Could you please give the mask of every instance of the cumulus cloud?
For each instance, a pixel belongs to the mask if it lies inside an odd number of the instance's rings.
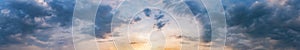
[[[98,11],[96,17],[96,24],[95,22],[96,26],[96,32],[95,32],[97,37],[99,38],[103,38],[103,34],[104,35],[108,33],[111,33],[111,26],[112,28],[111,24],[113,16],[112,11],[113,8],[111,6],[107,5],[105,5],[101,4],[98,9]]]
[[[66,19],[71,19],[72,12],[67,12],[69,11],[73,11],[72,8],[72,4],[70,5],[64,3],[61,5],[54,5],[60,3],[62,3],[55,0],[51,1],[41,0],[1,0],[2,3],[0,4],[1,6],[0,10],[1,10],[0,32],[1,36],[0,41],[1,45],[0,49],[3,50],[18,50],[23,49],[21,50],[26,50],[39,49],[37,50],[54,49],[52,48],[61,49],[65,47],[66,45],[65,49],[70,47],[72,43],[70,37],[72,36],[66,36],[71,34],[70,33],[70,29],[65,25],[69,24],[70,25],[72,23],[67,23],[71,21]],[[62,7],[63,5],[67,5],[70,7],[64,7],[66,8],[70,8],[72,9],[68,9],[61,11],[60,10],[62,9],[58,9],[58,7]],[[56,36],[58,35],[63,35],[61,36]],[[60,13],[65,13],[63,14]]]
[[[117,24],[113,22],[112,24],[115,25],[120,25],[118,26],[113,28],[111,33],[109,34],[105,34],[109,36],[104,36],[107,38],[101,39],[99,40],[100,48],[110,50],[121,49],[126,50],[130,50],[131,46],[135,49],[141,50],[150,49],[149,46],[154,48],[150,48],[152,49],[171,50],[179,50],[181,46],[182,43],[182,45],[184,50],[191,49],[196,49],[200,46],[200,49],[209,49],[210,44],[208,43],[204,43],[200,42],[202,31],[203,26],[202,25],[199,18],[203,16],[200,13],[198,14],[197,13],[193,14],[186,5],[182,2],[178,3],[178,2],[171,2],[167,3],[163,3],[167,7],[161,8],[149,8],[140,6],[144,8],[137,9],[141,11],[137,11],[136,8],[140,8],[138,7],[130,9],[126,9],[130,7],[120,7],[114,17],[118,19],[117,20],[123,20],[122,24]],[[127,2],[127,4],[121,5],[124,6],[128,6],[128,3],[132,4],[132,2]],[[145,5],[143,4],[134,4],[135,5]],[[112,45],[116,45],[117,48],[116,48]],[[197,14],[198,16],[199,17],[195,17]],[[175,7],[177,6],[182,6],[180,7]],[[125,15],[123,14],[121,13],[125,13]],[[162,3],[157,3],[160,4]],[[164,22],[167,21],[169,22]]]
[[[0,0],[0,50],[17,50],[21,49],[26,50],[35,49],[42,50],[46,49],[63,50],[73,50],[72,45],[71,28],[71,24],[74,5],[75,0],[20,0],[16,1],[12,0]],[[226,45],[233,48],[231,49],[254,49],[252,50],[261,49],[286,49],[295,50],[300,49],[299,44],[300,46],[299,40],[300,32],[299,25],[300,20],[299,13],[299,0],[242,0],[244,1],[236,0],[224,0],[223,4],[227,14],[228,30],[229,31]],[[202,3],[197,0],[186,0],[178,2],[174,1],[165,0],[158,3],[164,3],[166,7],[160,9],[166,10],[169,14],[161,14],[155,15],[155,13],[148,13],[153,12],[152,8],[144,9],[144,12],[140,15],[134,16],[133,20],[134,22],[132,25],[136,28],[132,28],[132,38],[136,40],[136,42],[121,42],[125,44],[131,44],[138,47],[147,43],[142,39],[148,36],[143,35],[143,30],[152,30],[152,33],[166,33],[167,35],[163,36],[159,36],[160,34],[154,34],[152,35],[159,38],[153,38],[152,41],[156,44],[162,44],[154,42],[162,42],[158,40],[166,40],[172,43],[165,43],[172,46],[168,46],[164,49],[174,50],[179,49],[177,44],[185,44],[189,47],[196,47],[188,45],[194,45],[199,46],[204,48],[209,48],[210,39],[211,39],[210,21],[205,8]],[[118,11],[123,9],[118,9],[122,1],[116,0],[103,0],[99,7],[96,19],[96,33],[96,37],[98,38],[99,48],[109,50],[114,50],[116,49],[113,44],[113,37],[116,37],[118,39],[124,39],[126,34],[124,34],[128,25],[125,25],[129,18],[128,17],[120,18],[114,18],[117,20],[112,21],[114,14],[123,13]],[[181,16],[183,17],[177,18],[177,23],[184,24],[188,25],[182,25],[183,33],[187,33],[184,35],[180,35],[176,29],[176,22],[170,18],[170,15]],[[195,25],[199,28],[198,31],[191,31],[191,29],[195,30]],[[158,30],[151,28],[158,28],[165,31],[161,32]],[[202,41],[207,43],[199,43],[194,41]],[[174,8],[174,5],[178,6],[182,8]],[[138,12],[138,10],[133,10],[130,12]],[[123,12],[127,12],[132,9],[128,9]],[[179,5],[183,3],[187,5]],[[120,22],[118,23],[110,23],[112,22]],[[167,22],[164,21],[168,18]],[[188,8],[184,7],[188,5]],[[177,10],[179,11],[172,11]],[[143,17],[148,16],[150,17]],[[148,19],[151,18],[152,20]],[[110,25],[115,24],[117,25]],[[19,47],[21,48],[14,48]]]
[[[229,0],[227,1],[223,1],[224,6],[228,16],[227,15],[228,26],[229,28],[228,41],[227,45],[232,46],[236,49],[261,49],[270,50],[277,49],[281,50],[286,49],[295,50],[299,49],[298,45],[300,45],[297,41],[299,41],[299,29],[296,28],[300,27],[295,23],[293,22],[299,22],[295,20],[300,17],[298,16],[299,10],[296,5],[297,5],[297,1],[293,0],[247,0],[243,1],[235,0]]]
[[[204,32],[202,37],[202,41],[206,42],[210,42],[211,40],[211,29],[210,25],[211,27],[209,17],[205,8],[202,2],[197,0],[185,0],[185,3],[189,8],[193,14],[193,15],[197,17],[196,18],[203,26],[203,32]]]

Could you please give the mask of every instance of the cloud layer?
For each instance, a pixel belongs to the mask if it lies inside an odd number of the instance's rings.
[[[261,50],[259,49],[268,50],[296,50],[300,49],[299,44],[300,36],[299,32],[300,24],[299,12],[300,8],[299,4],[300,0],[223,0],[222,3],[226,11],[228,28],[227,43],[225,44],[235,50],[243,50],[247,49],[252,50]],[[75,0],[0,0],[0,50],[30,50],[34,49],[43,50],[51,49],[58,50],[73,50],[72,42],[71,29],[73,11]],[[114,0],[104,0],[99,7],[96,19],[96,37],[100,39],[98,39],[99,45],[100,48],[110,50],[108,49],[115,50],[114,46],[112,42],[112,36],[123,36],[121,35],[112,35],[112,32],[121,27],[124,26],[123,19],[118,19],[121,25],[111,25],[112,20],[114,15],[118,13],[118,8],[122,1]],[[200,37],[187,36],[175,35],[169,40],[175,40],[174,44],[177,43],[194,44],[193,40],[194,41],[202,41],[205,43],[195,43],[196,44],[203,44],[204,48],[208,48],[210,43],[211,35],[210,21],[205,8],[202,3],[197,0],[185,0],[179,3],[185,3],[192,14],[191,16],[195,16],[196,17],[190,20],[197,20],[198,24],[200,34],[199,32]],[[170,20],[167,22],[161,19],[168,17],[166,14],[162,15],[157,14],[153,19],[159,21],[156,23],[154,22],[156,29],[164,29],[172,26],[172,21]],[[159,3],[171,4],[164,6],[171,7],[175,5],[171,5],[176,1],[164,0]],[[143,22],[143,20],[147,20],[143,17],[134,18],[134,23]],[[145,9],[143,14],[147,14],[144,16],[151,16],[149,12],[154,11],[150,9]],[[181,16],[184,11],[177,11],[173,13]],[[176,45],[166,49],[178,49]],[[185,40],[185,42],[178,42],[176,38],[179,38],[179,40]],[[140,43],[134,42],[133,44],[142,44]],[[186,24],[191,24],[189,23],[183,22],[181,23]],[[179,18],[182,19],[191,19],[189,18]],[[173,30],[168,32],[177,32]],[[107,45],[111,47],[109,47],[102,45]],[[188,28],[188,26],[183,26]],[[111,26],[113,29],[112,31]]]

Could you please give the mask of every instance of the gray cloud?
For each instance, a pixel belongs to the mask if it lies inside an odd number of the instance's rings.
[[[67,44],[72,44],[69,37],[71,37],[72,36],[68,36],[68,38],[54,38],[54,40],[52,35],[58,34],[65,35],[70,35],[70,29],[68,28],[71,23],[72,12],[73,6],[74,4],[66,2],[54,0],[50,1],[42,1],[42,2],[35,0],[1,0],[3,1],[0,5],[0,10],[2,11],[6,11],[5,15],[4,13],[0,14],[1,21],[0,22],[0,49],[10,48],[10,46],[17,45],[21,47],[34,46],[45,48],[50,46],[50,42],[64,44],[69,45]],[[65,9],[61,9],[59,8],[64,8]],[[70,5],[67,4],[71,4],[72,5]],[[68,5],[68,6],[64,6],[66,5]]]
[[[223,3],[225,9],[227,13],[228,26],[229,32],[226,45],[234,47],[236,49],[289,49],[287,48],[294,49],[300,49],[299,44],[300,46],[299,40],[300,36],[299,32],[300,24],[299,25],[300,19],[298,14],[300,8],[299,4],[300,0],[290,0],[286,1],[283,5],[278,5],[274,4],[275,6],[270,5],[268,0],[263,0],[224,0]],[[72,18],[73,9],[74,5],[74,0],[48,0],[44,1],[49,5],[45,6],[41,5],[33,0],[20,0],[16,1],[12,0],[0,0],[0,43],[1,49],[5,46],[16,44],[30,45],[49,47],[48,44],[44,44],[44,42],[53,42],[51,47],[56,47],[54,45],[71,44],[70,37],[60,36],[55,36],[60,38],[54,38],[54,35],[70,35],[70,30]],[[103,38],[103,35],[111,32],[111,25],[113,13],[112,14],[113,8],[109,5],[100,5],[96,19],[96,36],[99,38]],[[197,16],[198,20],[202,22],[204,26],[205,32],[203,37],[205,42],[209,42],[211,37],[210,24],[209,18],[206,11],[204,6],[200,3],[195,0],[186,0],[185,2],[189,7],[192,11],[195,16]],[[165,23],[160,25],[158,21],[159,26],[163,26]]]
[[[228,14],[227,15],[227,19],[229,30],[228,38],[227,42],[228,41],[227,45],[233,46],[237,49],[266,49],[268,50],[273,49],[277,49],[281,50],[286,49],[300,49],[299,47],[300,43],[298,41],[300,40],[299,37],[300,36],[298,27],[300,25],[295,23],[300,22],[296,20],[299,18],[298,12],[299,14],[299,9],[297,8],[299,4],[297,4],[298,2],[294,0],[288,0],[285,5],[273,4],[269,4],[269,1],[265,0],[247,0],[243,1],[235,0],[229,0],[227,1],[223,1],[224,6]],[[271,6],[273,5],[278,5],[276,6]]]
[[[96,17],[96,24],[95,22],[96,26],[96,36],[99,38],[104,38],[103,35],[110,33],[111,33],[111,24],[112,20],[113,16],[112,18],[113,14],[111,12],[113,8],[111,6],[107,5],[100,5],[98,9],[98,11]]]
[[[185,2],[192,12],[196,17],[198,21],[202,23],[204,28],[203,27],[204,31],[203,29],[204,32],[202,36],[200,37],[202,37],[202,41],[206,42],[210,42],[211,40],[211,26],[210,28],[211,24],[210,26],[210,20],[208,15],[206,9],[201,1],[197,0],[185,0]]]

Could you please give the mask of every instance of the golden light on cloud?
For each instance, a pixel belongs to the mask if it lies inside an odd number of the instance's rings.
[[[185,36],[191,36],[189,35],[184,35],[180,34],[180,29],[175,29],[178,28],[175,24],[171,24],[175,22],[172,22],[171,20],[170,24],[166,25],[163,29],[159,30],[160,29],[151,29],[154,27],[147,27],[152,25],[148,24],[146,24],[130,25],[135,27],[128,27],[128,25],[124,24],[116,28],[114,28],[115,34],[112,34],[112,33],[104,35],[105,38],[100,40],[98,43],[101,50],[192,50],[196,48],[199,50],[210,50],[210,47],[211,43],[207,43],[199,41],[200,40],[192,41],[187,39],[190,39]],[[226,50],[233,50],[229,47],[226,47]],[[151,21],[150,22],[149,21],[149,19],[147,23],[151,23]],[[130,30],[125,30],[128,28],[130,28]],[[185,29],[190,30],[192,29],[189,29],[185,28]],[[196,36],[192,36],[190,37],[194,37]],[[183,48],[184,47],[186,48]]]
[[[110,36],[104,36],[108,38],[106,38],[102,39],[102,41],[98,43],[100,47],[99,48],[103,50],[208,50],[212,47],[210,47],[211,43],[206,43],[201,41],[203,33],[203,27],[201,23],[198,21],[201,19],[196,19],[196,18],[187,6],[182,2],[178,2],[174,1],[174,3],[170,5],[168,4],[160,3],[156,4],[162,6],[153,6],[152,4],[148,3],[142,3],[142,2],[147,0],[135,0],[133,1],[124,1],[123,4],[119,5],[120,7],[117,8],[118,12],[114,15],[112,23],[113,29],[112,27],[112,32],[108,34],[110,34]],[[127,7],[129,6],[136,6],[134,7]],[[149,6],[151,7],[146,7]]]
[[[180,50],[181,48],[178,40],[176,45],[176,42],[175,44],[173,43],[167,43],[165,44],[169,46],[160,47],[162,46],[158,47],[156,46],[152,46],[152,47],[156,47],[157,48],[153,48],[151,49],[153,50]],[[114,45],[115,44],[111,41],[107,42],[103,42],[99,43],[99,48],[102,50],[117,50],[117,49]],[[134,50],[152,50],[149,48],[146,47],[151,47],[144,44],[147,44],[145,43],[141,43],[136,42],[132,43],[127,43],[130,44],[131,44],[133,48],[137,48]],[[199,49],[197,50],[210,50],[210,43],[206,43],[200,42],[199,46],[198,44]],[[128,48],[124,47],[119,47],[118,49],[120,50],[130,50]],[[230,47],[226,47],[225,50],[232,50],[232,48]],[[182,50],[184,50],[183,48]]]

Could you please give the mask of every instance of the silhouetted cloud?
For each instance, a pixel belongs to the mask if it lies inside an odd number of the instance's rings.
[[[112,12],[111,14],[112,8],[112,7],[108,5],[100,5],[98,9],[98,11],[96,17],[96,24],[95,22],[96,26],[96,32],[95,32],[97,37],[99,38],[103,38],[103,35],[107,34],[111,32],[111,24],[113,16]]]
[[[145,16],[149,17],[151,14],[151,9],[147,8],[146,7],[143,11],[145,15]]]

